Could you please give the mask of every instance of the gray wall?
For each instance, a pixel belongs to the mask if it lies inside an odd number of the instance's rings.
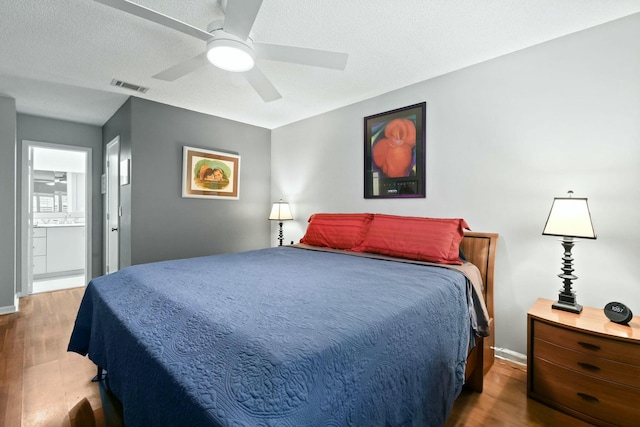
[[[636,225],[640,202],[640,14],[568,36],[433,79],[272,131],[272,197],[290,200],[296,221],[285,223],[286,241],[302,237],[308,216],[319,211],[350,212],[362,211],[437,217],[464,217],[474,230],[500,233],[496,278],[496,346],[522,353],[526,352],[526,313],[538,296],[556,300],[561,283],[560,274],[562,247],[556,238],[541,235],[553,198],[572,190],[580,197],[588,197],[598,240],[578,241],[574,250],[577,297],[580,303],[598,308],[613,300],[627,303],[632,310],[640,310],[640,262],[640,230]],[[363,196],[363,117],[423,101],[427,101],[427,198],[406,200],[365,200]]]
[[[99,126],[90,125],[34,116],[22,114],[17,114],[17,136],[18,142],[17,163],[18,167],[16,177],[18,193],[19,195],[22,187],[22,181],[20,172],[22,163],[22,149],[23,141],[32,141],[91,148],[92,154],[92,211],[91,223],[92,227],[91,270],[92,276],[96,277],[102,274],[103,255],[102,228],[102,201],[100,195],[100,179],[102,168],[102,132]],[[19,237],[17,244],[18,252],[18,266],[22,266],[21,253],[21,242]],[[17,283],[20,284],[22,280],[22,272],[19,267]],[[23,212],[18,202],[17,213],[19,219]],[[18,237],[22,232],[19,221],[18,228]]]
[[[270,131],[266,129],[132,97],[104,127],[103,139],[105,144],[122,130],[121,139],[122,158],[131,157],[131,185],[121,186],[121,203],[123,210],[121,241],[121,266],[171,259],[241,251],[269,246],[270,225],[267,219],[270,208]],[[240,200],[181,198],[182,149],[184,145],[234,153],[241,155],[240,172]],[[126,259],[128,250],[131,258]]]
[[[0,314],[15,311],[17,307],[16,294],[16,231],[15,227],[16,221],[15,175],[16,171],[16,107],[15,100],[11,98],[0,96],[0,184],[0,220],[3,224],[0,228]]]

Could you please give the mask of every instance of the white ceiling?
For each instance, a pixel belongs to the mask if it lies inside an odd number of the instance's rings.
[[[339,71],[261,60],[260,66],[284,98],[265,104],[241,75],[230,73],[208,66],[173,82],[152,79],[152,75],[202,52],[206,43],[192,37],[89,0],[3,0],[0,9],[0,95],[16,98],[17,112],[98,125],[103,125],[133,92],[109,85],[113,78],[150,88],[147,93],[135,96],[271,129],[328,111],[455,70],[632,14],[640,12],[639,0],[264,0],[253,29],[253,40],[344,52],[350,54],[346,70]],[[202,29],[212,20],[222,16],[218,0],[134,0],[140,4]]]

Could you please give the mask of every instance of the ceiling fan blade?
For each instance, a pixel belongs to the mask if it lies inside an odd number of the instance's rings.
[[[260,69],[256,65],[250,70],[243,73],[247,80],[265,102],[270,102],[282,98],[282,96]]]
[[[321,50],[274,44],[254,42],[255,52],[257,59],[262,59],[278,61],[339,70],[345,70],[348,58],[348,54],[344,53]]]
[[[211,39],[211,34],[198,28],[177,20],[168,16],[127,0],[94,0],[94,1],[134,15],[150,21],[173,29],[202,40],[207,41]]]
[[[224,30],[229,33],[243,40],[247,39],[255,21],[263,0],[227,0],[224,23]]]
[[[207,52],[203,53],[160,72],[152,77],[156,79],[167,81],[173,81],[209,64],[210,64],[207,58]]]

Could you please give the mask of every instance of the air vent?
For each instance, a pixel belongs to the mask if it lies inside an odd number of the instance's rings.
[[[136,85],[126,82],[115,79],[111,80],[111,85],[124,88],[127,89],[138,92],[145,93],[147,92],[149,88],[144,87]]]

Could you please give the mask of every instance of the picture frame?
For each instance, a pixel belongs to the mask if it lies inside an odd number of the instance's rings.
[[[239,199],[240,155],[189,146],[183,146],[182,197],[189,198],[226,199],[235,200]]]
[[[426,102],[416,104],[365,117],[364,122],[364,199],[389,198],[426,198]]]

